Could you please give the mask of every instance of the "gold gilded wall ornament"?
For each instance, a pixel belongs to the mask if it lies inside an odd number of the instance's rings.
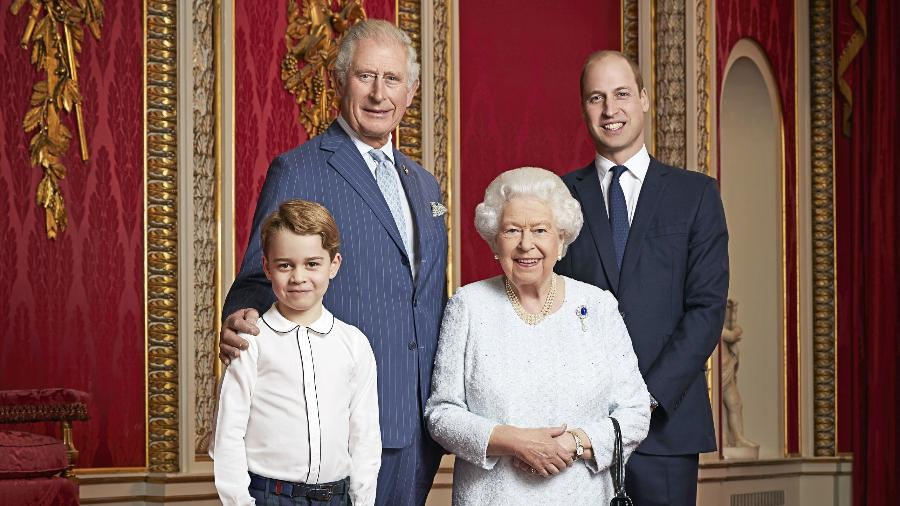
[[[285,89],[291,93],[300,108],[299,121],[311,138],[324,131],[337,115],[339,107],[332,74],[341,38],[352,25],[367,18],[361,0],[307,0],[302,10],[296,0],[290,0],[288,6],[288,23],[285,34],[286,54],[281,63],[281,76]]]
[[[24,50],[31,44],[31,62],[38,72],[45,71],[47,76],[34,84],[29,109],[23,120],[22,126],[26,132],[35,131],[29,145],[32,164],[41,167],[43,175],[36,192],[37,204],[45,209],[47,237],[53,239],[66,228],[67,218],[63,199],[58,182],[65,177],[66,171],[61,159],[68,150],[72,134],[62,121],[61,113],[75,111],[82,160],[87,161],[88,157],[81,106],[81,96],[77,73],[78,62],[74,56],[81,51],[83,36],[81,23],[85,23],[94,37],[100,39],[104,12],[102,0],[28,0],[31,9],[20,45]],[[16,16],[27,0],[14,0],[9,10]]]

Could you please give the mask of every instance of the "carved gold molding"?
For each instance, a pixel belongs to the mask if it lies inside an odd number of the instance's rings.
[[[296,0],[288,0],[288,22],[285,34],[286,53],[281,63],[281,76],[284,86],[293,96],[300,109],[299,120],[310,138],[324,131],[338,115],[338,102],[332,73],[343,33],[359,21],[367,19],[361,0],[343,0],[338,2],[338,9],[333,9],[332,0],[305,0],[298,3],[305,6],[301,9]]]
[[[452,139],[452,78],[451,74],[452,64],[452,0],[433,0],[432,42],[433,46],[433,122],[434,132],[433,145],[434,165],[432,169],[437,180],[447,209],[447,232],[448,236],[447,277],[448,295],[452,295],[452,291],[455,283],[453,266],[454,262],[453,249],[453,218],[455,211],[453,206]]]
[[[654,122],[655,126],[655,156],[665,163],[681,167],[686,167],[686,86],[685,53],[686,44],[685,29],[685,4],[683,0],[655,0],[654,23],[654,78],[651,82],[655,88]]]
[[[62,112],[71,113],[74,108],[82,161],[88,161],[88,150],[81,106],[81,93],[77,72],[79,64],[75,55],[81,53],[83,30],[80,25],[84,22],[94,37],[99,41],[104,16],[102,0],[82,0],[79,4],[46,0],[30,0],[31,9],[20,45],[25,50],[31,43],[31,62],[38,72],[45,71],[45,77],[33,85],[30,108],[23,119],[22,125],[26,133],[36,130],[29,144],[32,164],[41,168],[43,175],[36,192],[37,204],[45,209],[45,226],[48,239],[53,239],[67,227],[67,216],[59,182],[67,174],[62,160],[69,148],[72,134],[63,122]],[[14,0],[9,9],[13,15],[18,15],[26,0]]]
[[[177,129],[176,0],[145,0],[145,135],[146,233],[146,298],[148,438],[147,449],[148,468],[152,472],[177,472],[179,468],[178,343],[178,317],[177,276],[178,272],[177,197]]]
[[[401,121],[398,133],[398,147],[403,153],[422,165],[423,161],[422,154],[422,102],[421,97],[423,92],[421,88],[416,94]],[[417,0],[398,0],[396,7],[397,26],[406,32],[410,37],[417,54],[421,61],[421,3]]]
[[[622,0],[622,52],[635,61],[640,61],[639,48],[639,19],[638,0]]]
[[[696,92],[697,150],[696,171],[709,175],[711,166],[711,144],[712,126],[710,101],[711,93],[711,46],[710,25],[711,21],[710,0],[697,0],[695,6],[696,40]]]
[[[816,456],[834,456],[836,452],[837,402],[835,383],[837,373],[836,342],[835,223],[834,195],[833,116],[834,90],[833,84],[832,33],[832,9],[830,0],[813,0],[810,5],[811,138],[813,246],[813,310],[814,452]]]
[[[193,0],[193,70],[193,264],[193,326],[195,403],[194,454],[205,458],[215,417],[217,368],[216,348],[220,317],[219,234],[220,163],[218,155],[220,147],[219,124],[219,71],[221,33],[218,29],[221,6],[216,0]]]

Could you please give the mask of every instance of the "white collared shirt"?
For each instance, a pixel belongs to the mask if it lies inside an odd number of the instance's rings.
[[[273,306],[258,320],[259,336],[240,334],[250,345],[226,370],[221,389],[214,446],[209,452],[214,459],[215,485],[223,504],[254,504],[248,490],[250,481],[248,471],[270,478],[297,483],[327,483],[350,477],[350,495],[354,505],[374,505],[381,450],[375,357],[368,340],[360,330],[339,320],[324,308],[320,317],[307,327],[289,321]]]
[[[362,156],[372,174],[374,179],[377,163],[370,153],[374,148],[362,141],[357,133],[353,130],[342,116],[338,116],[337,120],[342,129],[347,133]],[[414,257],[418,256],[415,240],[414,218],[413,218],[407,196],[404,193],[404,198],[400,199],[401,206],[405,221],[405,230],[400,231],[403,236],[403,240],[410,245]],[[396,164],[392,144],[392,134],[389,134],[388,140],[385,145],[378,149],[384,153],[392,163]],[[417,271],[417,258],[410,258],[410,265],[413,278],[415,278]],[[397,187],[403,189],[402,183],[399,173],[396,169],[392,174],[396,181]]]
[[[645,145],[640,150],[623,164],[628,169],[620,177],[620,181],[627,205],[629,225],[632,223],[643,182],[649,169],[650,157]],[[617,164],[597,153],[595,160],[595,165],[601,185],[604,199],[608,214],[609,210],[609,189],[612,179],[612,173],[610,169]]]

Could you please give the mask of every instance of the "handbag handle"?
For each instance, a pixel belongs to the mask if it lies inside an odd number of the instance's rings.
[[[610,472],[612,477],[615,496],[610,503],[613,505],[620,505],[631,504],[631,500],[627,495],[625,488],[625,480],[624,457],[622,437],[620,427],[618,421],[614,418],[610,416],[613,426],[615,435],[612,461],[610,467]]]

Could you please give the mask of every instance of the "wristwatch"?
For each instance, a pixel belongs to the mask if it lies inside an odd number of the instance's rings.
[[[576,445],[575,454],[574,460],[578,460],[583,457],[584,449],[583,443],[581,439],[576,432],[568,431],[573,437]]]

